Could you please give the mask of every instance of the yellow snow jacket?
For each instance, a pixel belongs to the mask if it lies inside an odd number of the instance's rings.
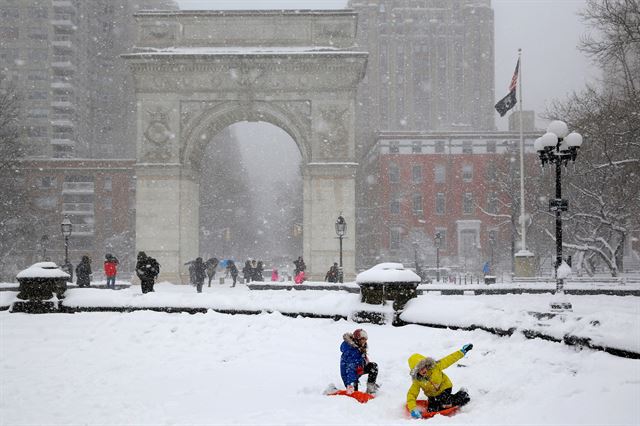
[[[437,396],[447,389],[452,388],[452,383],[448,376],[442,371],[464,357],[464,354],[459,350],[437,361],[419,354],[413,354],[408,360],[409,366],[411,370],[412,384],[407,393],[407,406],[409,410],[413,410],[416,406],[416,400],[421,389],[427,397]],[[419,376],[418,371],[424,367],[429,367],[429,373],[428,377]]]

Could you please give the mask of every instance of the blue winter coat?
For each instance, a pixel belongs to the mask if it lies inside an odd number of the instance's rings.
[[[346,341],[344,341],[340,347],[342,354],[341,356],[340,367],[341,376],[345,387],[358,382],[359,376],[357,371],[359,366],[362,370],[366,363],[366,357],[364,353],[360,351],[357,347],[353,346]]]

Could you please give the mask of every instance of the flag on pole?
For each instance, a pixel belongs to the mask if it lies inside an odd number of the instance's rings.
[[[516,95],[517,81],[519,72],[520,60],[519,58],[511,81],[509,87],[509,93],[503,98],[495,104],[495,108],[502,118],[510,109],[511,109],[515,106],[517,102]]]

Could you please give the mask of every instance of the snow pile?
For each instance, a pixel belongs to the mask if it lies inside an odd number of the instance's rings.
[[[564,261],[563,260],[557,270],[557,278],[560,279],[565,279],[569,277],[571,275],[572,271],[570,266]]]
[[[38,262],[23,270],[18,273],[16,277],[17,279],[36,278],[70,278],[69,274],[61,270],[58,265],[53,262]]]
[[[379,264],[365,271],[358,274],[356,278],[356,283],[360,284],[365,283],[420,283],[421,279],[417,274],[410,270],[404,268],[403,264],[399,263],[393,263],[389,262]]]
[[[459,349],[465,343],[474,343],[474,349],[446,371],[456,390],[466,386],[473,400],[452,418],[434,417],[428,424],[552,425],[581,424],[637,425],[640,417],[640,372],[638,362],[594,351],[578,351],[570,347],[541,340],[528,340],[519,335],[504,339],[481,331],[456,331],[415,326],[391,327],[321,319],[292,319],[275,313],[250,316],[216,314],[167,314],[148,312],[25,315],[0,312],[2,356],[0,360],[1,424],[168,425],[416,425],[421,422],[407,418],[404,408],[406,393],[411,383],[407,359],[414,352],[439,358]],[[330,382],[342,387],[339,370],[341,335],[361,327],[368,331],[370,359],[379,365],[381,389],[377,397],[365,405],[346,397],[321,395]]]

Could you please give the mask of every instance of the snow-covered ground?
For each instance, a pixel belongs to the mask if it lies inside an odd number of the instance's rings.
[[[456,388],[466,386],[474,400],[455,417],[428,419],[431,424],[640,424],[640,361],[537,339],[531,340],[516,332],[512,337],[498,337],[482,331],[455,331],[410,325],[403,327],[360,325],[344,320],[289,318],[277,313],[255,315],[195,314],[168,314],[143,311],[130,313],[22,314],[0,311],[0,425],[33,424],[310,424],[411,424],[402,410],[409,382],[407,359],[414,352],[440,357],[460,348],[463,343],[474,343],[474,350],[448,372]],[[252,291],[241,285],[235,288],[217,285],[198,295],[192,287],[160,283],[153,294],[141,295],[139,285],[126,290],[70,289],[65,303],[80,306],[193,306],[347,314],[362,307],[358,295],[335,291]],[[487,296],[442,296],[426,294],[408,304],[405,319],[421,322],[442,321],[473,324],[479,317],[500,326],[533,326],[534,320],[526,311],[545,310],[551,295]],[[573,296],[574,313],[544,327],[560,333],[579,330],[625,346],[637,345],[640,338],[640,307],[637,297]],[[341,335],[363,326],[370,334],[371,357],[379,363],[383,388],[377,398],[364,406],[347,397],[328,397],[321,394],[330,382],[341,386],[338,365]],[[589,329],[579,318],[597,319],[600,324]],[[15,292],[3,291],[2,298],[15,297]]]

